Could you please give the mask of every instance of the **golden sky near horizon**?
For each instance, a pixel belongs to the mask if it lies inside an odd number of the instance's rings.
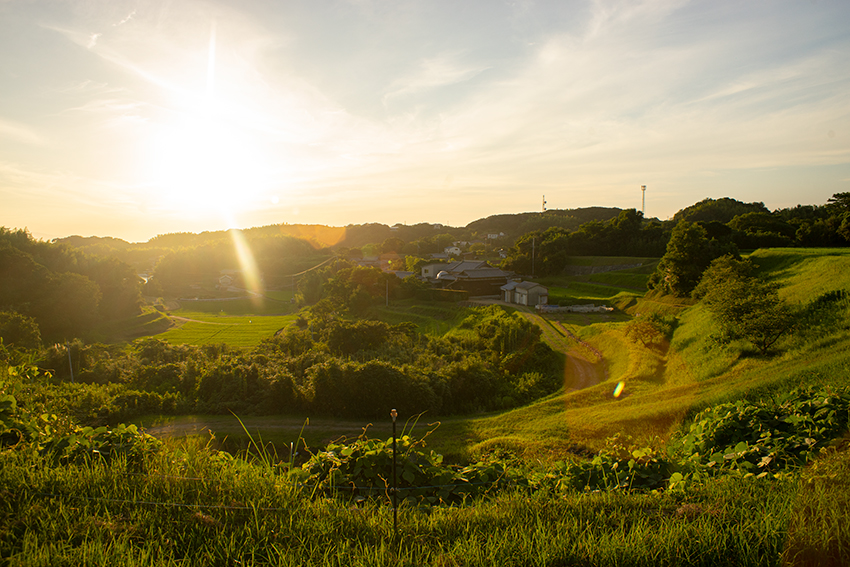
[[[141,242],[161,233],[257,226],[283,222],[331,225],[428,222],[459,226],[489,215],[540,210],[543,194],[550,208],[602,207],[641,208],[641,185],[646,185],[646,216],[664,218],[706,197],[764,202],[771,209],[804,204],[823,204],[832,194],[850,189],[850,4],[845,1],[530,1],[352,0],[299,2],[166,0],[0,1],[0,226],[29,229],[37,238],[100,235]]]

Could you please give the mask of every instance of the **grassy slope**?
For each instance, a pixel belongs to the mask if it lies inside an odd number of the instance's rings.
[[[398,513],[398,538],[393,538],[393,515],[385,500],[357,505],[325,498],[311,498],[271,467],[245,466],[189,445],[148,458],[142,472],[119,460],[110,465],[48,467],[28,453],[11,454],[0,475],[4,498],[0,500],[0,550],[4,565],[50,566],[61,565],[345,565],[349,566],[406,565],[462,566],[645,565],[825,565],[823,550],[833,551],[821,531],[806,529],[814,522],[835,532],[835,517],[823,517],[834,485],[822,479],[810,486],[805,499],[795,503],[795,486],[732,478],[683,493],[624,494],[620,493],[515,493],[465,506],[421,509],[402,505]],[[822,476],[847,471],[846,462],[818,471]]]
[[[467,446],[474,453],[502,438],[513,448],[541,458],[553,457],[571,445],[600,446],[606,437],[618,432],[634,436],[640,442],[658,444],[666,440],[686,417],[707,406],[748,396],[768,395],[777,388],[788,389],[801,384],[845,382],[850,368],[850,338],[846,330],[836,329],[812,340],[801,331],[783,340],[779,347],[782,354],[766,357],[742,355],[735,349],[719,349],[712,343],[713,323],[702,306],[650,297],[626,302],[630,312],[655,310],[679,314],[679,323],[668,349],[659,351],[648,350],[626,340],[622,331],[624,324],[593,324],[574,328],[580,337],[604,353],[608,380],[586,390],[559,394],[505,414],[478,417],[465,422],[447,423],[441,435],[434,434],[434,442],[441,443],[446,438],[448,452],[465,452]],[[782,284],[782,295],[793,304],[801,304],[826,291],[850,288],[850,250],[759,250],[751,256],[765,276]],[[614,386],[621,381],[626,384],[620,398],[613,397]]]
[[[264,338],[273,336],[278,330],[292,323],[295,318],[296,306],[290,302],[291,292],[268,292],[266,296],[259,298],[245,298],[222,301],[211,300],[182,302],[181,308],[170,312],[175,326],[158,336],[174,344],[183,344],[200,345],[214,343],[227,343],[233,346],[242,347],[256,346]]]

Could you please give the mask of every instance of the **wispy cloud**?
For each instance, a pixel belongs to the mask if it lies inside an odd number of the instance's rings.
[[[755,183],[769,168],[839,166],[850,161],[850,38],[838,23],[850,9],[822,2],[811,6],[783,0],[765,6],[724,0],[566,0],[562,3],[525,0],[459,6],[446,0],[409,0],[401,4],[382,0],[318,1],[305,5],[251,1],[236,6],[223,0],[135,3],[75,3],[46,26],[73,44],[74,67],[42,78],[25,108],[38,107],[38,112],[0,121],[0,138],[57,149],[22,161],[22,170],[44,171],[68,187],[110,186],[128,202],[142,202],[144,183],[103,165],[122,158],[144,174],[144,146],[208,120],[265,160],[279,206],[261,208],[268,219],[286,208],[323,223],[334,208],[367,216],[376,211],[415,210],[423,221],[433,211],[473,215],[522,210],[529,194],[545,192],[553,206],[630,203],[635,189],[646,182],[673,207],[704,198],[704,188],[739,171],[748,191],[774,191],[773,184]],[[203,108],[209,58],[210,21],[216,20],[215,94]],[[52,180],[32,178],[29,182],[47,188]],[[107,154],[116,159],[94,161],[89,156]]]
[[[395,80],[383,97],[384,105],[394,99],[427,91],[441,87],[455,84],[469,80],[487,69],[487,67],[465,65],[460,62],[457,56],[443,54],[433,57],[424,59],[419,62],[414,72]]]
[[[117,23],[112,26],[117,27],[125,24],[134,18],[136,14],[136,10],[133,10],[132,12],[127,15],[127,17],[126,17]]]
[[[43,143],[42,137],[33,129],[26,125],[0,117],[0,136],[10,138],[15,141],[27,144],[35,145],[39,145]]]

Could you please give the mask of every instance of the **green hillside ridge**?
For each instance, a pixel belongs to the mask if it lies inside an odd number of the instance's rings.
[[[669,345],[662,349],[649,349],[627,340],[623,332],[625,323],[599,323],[575,328],[576,334],[603,353],[607,380],[586,390],[559,394],[504,414],[476,418],[457,426],[449,423],[445,437],[452,438],[455,428],[463,430],[464,438],[475,454],[475,443],[491,443],[494,438],[510,438],[512,447],[539,456],[556,455],[565,447],[580,445],[597,450],[607,437],[619,432],[633,436],[640,443],[663,444],[678,428],[682,421],[703,408],[744,397],[757,398],[803,385],[846,385],[850,366],[850,322],[845,318],[814,329],[799,328],[779,345],[780,354],[764,357],[739,350],[743,344],[720,349],[713,339],[717,332],[711,318],[702,305],[678,307],[651,299],[641,298],[627,306],[628,313],[658,311],[677,314],[679,321]],[[781,295],[800,308],[816,297],[830,291],[850,290],[850,251],[841,249],[770,249],[756,251],[751,257],[760,268],[760,274],[781,284]],[[612,395],[618,382],[626,383],[623,392],[618,399]],[[435,433],[434,442],[443,437]]]

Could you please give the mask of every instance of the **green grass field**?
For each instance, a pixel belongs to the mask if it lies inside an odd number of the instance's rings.
[[[225,343],[242,348],[256,346],[263,339],[273,336],[276,332],[292,323],[295,319],[296,305],[290,302],[292,296],[291,292],[264,292],[264,296],[257,298],[242,298],[230,300],[204,300],[180,302],[180,308],[169,311],[169,316],[174,326],[158,336],[164,340],[176,344],[203,345],[213,343]]]
[[[165,451],[150,455],[135,468],[120,459],[48,467],[38,451],[7,452],[0,473],[0,554],[7,565],[395,565],[471,566],[486,565],[682,565],[797,566],[850,564],[850,452],[847,441],[837,443],[802,470],[770,481],[743,475],[714,477],[679,490],[582,492],[517,490],[491,494],[458,507],[402,505],[398,511],[399,537],[394,536],[389,492],[372,502],[316,495],[291,481],[275,462],[249,462],[207,450],[208,426],[243,450],[249,446],[235,417],[186,416],[178,418],[143,420],[152,429],[169,427],[176,436],[194,427],[195,439],[168,442]],[[521,408],[505,412],[443,419],[427,439],[429,447],[461,462],[500,450],[518,458],[516,466],[542,470],[553,462],[600,449],[608,437],[619,434],[664,451],[666,441],[698,410],[726,401],[768,398],[800,385],[846,386],[850,372],[850,325],[845,319],[814,329],[798,328],[779,343],[776,352],[764,357],[737,343],[721,348],[713,339],[715,324],[702,306],[687,300],[630,293],[624,286],[554,279],[564,285],[565,302],[608,302],[622,307],[614,319],[546,320],[547,328],[587,360],[587,348],[568,336],[566,329],[603,356],[592,361],[602,380],[582,390],[559,392]],[[751,256],[765,276],[782,285],[782,296],[799,309],[824,292],[850,289],[850,250],[782,250],[757,250]],[[195,309],[172,313],[203,322],[170,331],[172,339],[196,332],[195,341],[223,342],[204,332],[237,341],[261,335],[293,315],[258,315]],[[423,333],[450,333],[466,313],[451,305],[400,303],[378,311],[390,322],[412,321]],[[623,331],[630,314],[650,311],[676,315],[679,319],[670,343],[650,349],[628,340]],[[298,438],[305,416],[269,417],[240,416],[252,437],[284,446]],[[312,420],[303,430],[311,448],[343,435],[355,437],[368,423],[326,419]],[[368,428],[372,437],[388,437],[391,426],[389,418]],[[436,425],[434,417],[424,415],[414,433],[419,435]],[[575,383],[576,366],[566,366],[564,386]],[[256,333],[265,319],[269,328]]]
[[[379,306],[374,309],[376,315],[380,320],[392,324],[407,322],[415,324],[419,333],[437,336],[443,336],[457,325],[466,317],[467,309],[459,306],[452,302],[425,302],[413,299],[392,301],[389,306]]]
[[[5,490],[0,506],[0,555],[8,566],[101,565],[146,566],[219,565],[412,566],[459,567],[487,565],[522,566],[618,565],[675,566],[709,565],[768,566],[841,565],[848,557],[848,528],[839,512],[847,503],[847,459],[824,459],[822,467],[795,480],[763,482],[733,477],[689,490],[652,493],[511,492],[481,499],[463,506],[424,508],[403,504],[395,515],[386,497],[361,503],[310,496],[271,466],[228,461],[198,445],[180,444],[145,459],[142,471],[121,460],[51,468],[29,453],[11,453],[0,470],[0,486]]]
[[[256,346],[262,339],[272,337],[276,332],[292,323],[295,319],[295,315],[253,315],[235,316],[219,314],[215,315],[199,311],[187,311],[182,309],[172,312],[171,317],[176,326],[157,336],[174,344],[201,345],[215,343],[223,343],[242,348]]]

